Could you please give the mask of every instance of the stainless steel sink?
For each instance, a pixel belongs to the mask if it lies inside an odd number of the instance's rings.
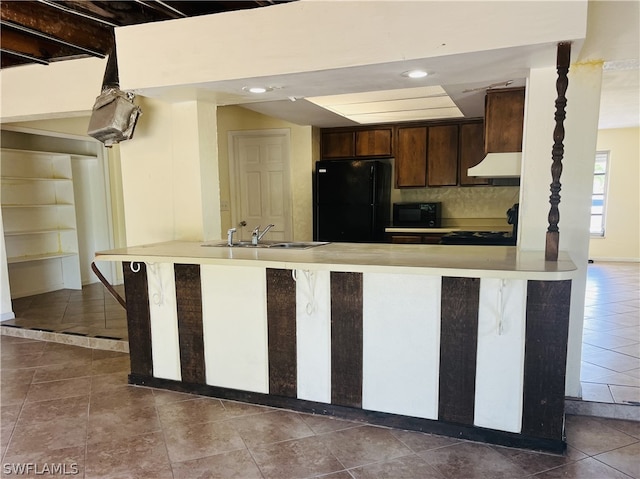
[[[305,249],[325,245],[330,243],[328,242],[284,242],[280,243],[276,243],[269,246],[272,248],[279,248],[300,249]]]
[[[244,248],[264,248],[287,249],[306,249],[329,244],[329,242],[290,242],[282,241],[284,242],[272,241],[262,241],[255,245],[248,241],[234,242],[231,247],[224,240],[219,242],[204,243],[200,246],[211,247],[221,247]]]

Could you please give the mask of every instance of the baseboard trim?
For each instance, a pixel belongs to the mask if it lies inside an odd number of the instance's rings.
[[[628,258],[608,257],[590,257],[589,260],[595,263],[597,262],[622,263],[640,263],[640,258]]]
[[[591,401],[585,401],[578,399],[573,399],[565,398],[565,413],[571,415],[577,415],[626,420],[640,422],[640,405],[595,402]]]

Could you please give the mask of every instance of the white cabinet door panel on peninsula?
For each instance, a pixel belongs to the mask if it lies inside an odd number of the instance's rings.
[[[64,288],[80,289],[81,285],[76,227],[76,217],[70,155],[53,153],[3,149],[1,158],[2,188],[1,194],[3,226],[12,299]]]

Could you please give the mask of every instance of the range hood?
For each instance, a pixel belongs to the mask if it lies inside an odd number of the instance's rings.
[[[521,175],[522,152],[504,152],[502,153],[488,153],[484,159],[477,165],[468,169],[468,176],[491,178],[519,178]]]
[[[510,88],[488,89],[485,97],[484,136],[485,158],[475,166],[468,169],[467,176],[494,179],[507,179],[520,178],[521,174],[525,100],[525,87],[520,87]]]

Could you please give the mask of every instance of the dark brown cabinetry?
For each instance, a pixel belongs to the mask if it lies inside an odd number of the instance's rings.
[[[499,153],[508,152],[518,152],[522,150],[525,97],[525,88],[519,88],[488,90],[485,100],[485,153],[495,152]]]
[[[391,127],[382,129],[360,130],[355,132],[355,157],[391,156],[393,152],[392,149],[392,143],[393,131]]]
[[[397,144],[395,161],[396,175],[396,187],[400,188],[405,187],[425,187],[427,179],[427,127],[398,127],[397,132]]]
[[[473,185],[485,185],[489,183],[485,178],[469,178],[466,173],[468,168],[480,162],[484,157],[483,123],[481,119],[444,121],[398,125],[378,125],[370,127],[323,129],[321,133],[321,158],[326,159],[340,159],[395,157],[395,187],[400,188],[418,188],[442,186]]]
[[[427,186],[456,186],[458,182],[458,125],[444,125],[442,126],[432,126],[428,127],[427,172]]]
[[[489,184],[488,178],[471,177],[467,175],[467,170],[472,167],[480,163],[484,157],[484,126],[482,122],[470,123],[460,125],[460,166],[459,173],[460,185],[464,186],[475,185],[484,185]]]
[[[389,157],[393,155],[393,126],[383,128],[354,130],[348,131],[340,130],[336,131],[328,130],[323,131],[321,139],[322,159],[329,159],[371,157]]]
[[[343,158],[351,158],[355,156],[355,132],[351,131],[323,131],[321,138],[321,142],[322,158],[328,159]]]

